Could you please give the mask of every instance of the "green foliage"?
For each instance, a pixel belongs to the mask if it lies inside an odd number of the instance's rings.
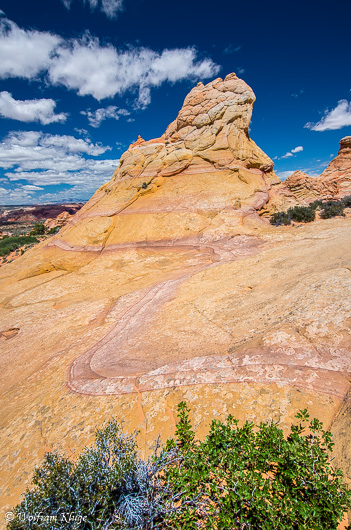
[[[179,446],[187,448],[192,447],[195,437],[195,433],[192,429],[189,419],[188,415],[190,411],[187,406],[186,402],[184,400],[178,404],[178,420],[177,427],[175,433],[179,441]]]
[[[294,206],[296,207],[289,208],[286,212],[278,212],[272,215],[270,220],[271,224],[276,226],[283,225],[290,225],[291,221],[300,222],[311,222],[315,220],[315,207]]]
[[[270,221],[271,224],[277,226],[286,225],[290,225],[291,223],[291,219],[287,213],[288,212],[276,212],[271,216]]]
[[[297,415],[300,423],[292,426],[287,439],[275,423],[261,423],[256,429],[250,421],[239,427],[237,421],[230,415],[226,422],[212,421],[209,433],[203,442],[197,442],[189,435],[192,431],[185,404],[181,403],[179,407],[178,441],[183,458],[181,465],[170,467],[165,475],[175,491],[181,494],[180,508],[184,508],[183,503],[187,503],[186,508],[170,515],[167,527],[177,529],[190,529],[202,528],[224,530],[249,528],[254,529],[336,529],[343,513],[351,503],[350,493],[342,483],[342,472],[331,468],[329,454],[333,445],[331,432],[323,430],[323,424],[315,419],[307,423],[309,416],[306,409]],[[188,502],[196,499],[195,505]]]
[[[315,220],[315,209],[310,207],[299,206],[295,206],[295,207],[289,209],[288,212],[288,217],[289,215],[292,221],[301,222],[311,222]]]
[[[324,203],[321,211],[320,216],[323,219],[328,219],[337,216],[343,216],[344,214],[344,206],[345,208],[343,201],[329,201],[325,203]]]
[[[50,235],[58,233],[58,232],[60,228],[57,226],[55,227],[53,227],[48,230],[47,233],[48,234]]]
[[[301,206],[296,206],[287,210],[287,212],[277,212],[271,216],[270,223],[276,226],[285,225],[290,225],[291,221],[300,222],[311,222],[315,220],[315,214],[316,210],[320,210],[320,218],[325,219],[344,215],[344,207],[351,207],[351,196],[348,196],[340,201],[328,201],[324,202],[320,200],[315,201],[307,207]]]
[[[321,209],[321,208],[323,205],[323,201],[321,200],[317,200],[312,203],[310,203],[309,207],[315,209],[313,210]]]
[[[44,235],[46,232],[46,228],[44,224],[42,223],[35,223],[30,233],[30,235],[36,236],[37,235]]]
[[[347,195],[349,196],[345,196],[342,200],[343,203],[345,208],[351,208],[351,195]]]
[[[274,422],[262,423],[258,426],[249,421],[239,428],[239,422],[230,415],[225,422],[214,420],[204,441],[198,441],[189,418],[189,409],[184,401],[178,405],[178,421],[175,439],[168,440],[165,448],[160,451],[157,443],[153,457],[145,462],[138,457],[135,436],[124,435],[118,423],[113,419],[104,429],[96,431],[96,443],[90,448],[86,448],[76,462],[54,453],[47,454],[41,467],[35,470],[32,490],[27,490],[22,503],[15,508],[15,519],[8,523],[8,530],[54,530],[93,530],[97,529],[144,530],[160,529],[187,530],[203,529],[220,530],[249,529],[256,530],[287,529],[336,530],[343,513],[351,506],[351,494],[342,483],[342,472],[332,469],[330,455],[333,445],[331,432],[323,430],[323,424],[317,419],[310,420],[306,409],[296,415],[298,420],[286,437]]]
[[[33,244],[34,243],[38,243],[38,239],[33,236],[4,236],[0,241],[0,256],[6,256],[15,250],[25,245]]]
[[[112,522],[116,506],[123,492],[128,489],[128,481],[134,470],[137,458],[135,437],[123,435],[117,423],[112,420],[103,431],[96,431],[96,443],[92,448],[84,450],[76,463],[71,463],[67,458],[54,453],[50,453],[46,455],[43,465],[35,470],[33,479],[34,489],[26,492],[25,499],[16,509],[16,519],[7,525],[10,530],[28,528],[52,528],[42,520],[35,521],[36,514],[50,515],[57,522],[61,523],[57,528],[103,528],[107,521]],[[70,516],[66,514],[79,515],[79,524],[68,524],[66,520]],[[122,523],[116,522],[110,528],[125,528]],[[20,514],[26,514],[24,521]]]
[[[156,524],[157,519],[163,520],[166,514],[174,509],[173,504],[176,498],[164,482],[163,473],[165,468],[178,460],[173,451],[160,451],[157,441],[154,456],[146,462],[139,458],[135,439],[136,435],[125,435],[116,421],[112,419],[105,428],[96,431],[96,441],[92,447],[84,449],[76,462],[72,462],[67,458],[56,453],[48,453],[45,457],[43,464],[35,470],[33,478],[34,488],[26,491],[23,501],[14,510],[14,520],[8,523],[7,530],[35,530],[39,529],[52,530],[93,530],[104,529],[133,530],[159,528]]]

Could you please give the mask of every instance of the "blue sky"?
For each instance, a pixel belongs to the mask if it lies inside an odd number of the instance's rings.
[[[199,81],[205,82],[234,71],[253,88],[257,98],[249,135],[274,160],[276,173],[283,178],[298,168],[312,175],[320,174],[337,152],[340,138],[351,134],[351,82],[349,42],[350,1],[339,4],[321,0],[297,0],[293,2],[220,0],[214,3],[203,0],[168,2],[129,0],[0,0],[0,204],[24,204],[88,199],[99,186],[110,179],[121,155],[139,134],[147,140],[161,135],[177,114],[188,91]]]

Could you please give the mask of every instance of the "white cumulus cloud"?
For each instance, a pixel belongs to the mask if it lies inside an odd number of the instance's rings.
[[[37,191],[44,190],[44,188],[38,186],[32,185],[26,184],[28,185],[22,185],[22,188],[23,190],[31,192],[32,191]]]
[[[111,149],[110,147],[102,146],[100,143],[94,144],[89,140],[78,139],[72,136],[66,135],[57,135],[45,134],[40,137],[39,144],[41,147],[54,148],[60,148],[69,153],[84,153],[89,155],[96,156],[100,155]]]
[[[28,181],[21,188],[22,192],[27,194],[34,191],[40,191],[32,187],[40,188],[44,186],[67,184],[75,187],[75,197],[87,198],[98,188],[110,179],[119,162],[119,159],[96,159],[92,158],[106,153],[110,147],[92,143],[89,139],[85,140],[66,135],[53,135],[35,131],[17,131],[8,134],[0,144],[0,167],[8,171],[4,174],[11,183],[22,180]],[[12,192],[11,199],[15,200]]]
[[[30,79],[35,77],[50,66],[51,60],[51,54],[61,41],[60,37],[51,34],[47,32],[43,32],[20,29],[15,23],[3,18],[0,21],[0,54],[1,58],[0,65],[0,78],[17,77],[26,78]]]
[[[117,14],[122,11],[123,11],[123,0],[102,0],[101,3],[101,8],[100,8],[103,13],[105,13],[108,18],[112,19],[116,18]]]
[[[121,116],[129,116],[130,112],[125,109],[120,109],[115,106],[108,106],[108,107],[96,109],[94,112],[89,109],[86,111],[81,111],[81,114],[87,116],[89,123],[92,127],[97,128],[100,126],[101,122],[107,119],[112,119],[119,120]]]
[[[144,47],[130,47],[121,51],[110,45],[101,45],[98,39],[87,34],[80,39],[64,39],[51,33],[20,29],[14,22],[7,19],[0,19],[0,78],[19,77],[32,79],[45,72],[48,81],[57,86],[63,86],[83,96],[89,95],[100,101],[105,98],[111,98],[117,95],[122,96],[128,91],[137,94],[136,107],[144,108],[151,102],[151,89],[166,82],[171,83],[186,80],[196,81],[214,77],[221,68],[209,58],[199,58],[195,47],[168,49],[158,52]],[[118,4],[117,0],[102,0],[101,6],[107,11]]]
[[[10,93],[6,91],[2,91],[0,94],[0,116],[24,122],[39,122],[45,125],[56,122],[63,122],[68,118],[66,113],[55,114],[54,111],[56,103],[53,99],[21,100],[15,100]]]
[[[293,172],[290,170],[286,170],[288,171],[276,171],[276,173],[278,176],[282,181],[289,177]]]
[[[98,156],[106,152],[110,147],[92,143],[90,140],[78,139],[72,136],[44,134],[40,132],[32,131],[11,132],[0,144],[0,167],[7,169],[14,167],[16,172],[36,170],[38,169],[45,170],[49,169],[70,171],[68,170],[78,170],[82,168],[86,160],[82,155]]]
[[[187,79],[194,80],[212,77],[217,74],[220,68],[209,58],[198,60],[195,48],[165,50],[159,53],[147,48],[136,48],[120,51],[111,46],[101,46],[98,40],[87,36],[80,40],[73,40],[58,48],[49,70],[49,78],[54,85],[62,85],[69,89],[76,90],[80,96],[90,95],[99,100],[123,94],[127,91],[139,90],[138,102],[140,107],[146,107],[150,101],[150,89],[159,86],[165,82],[173,83]]]
[[[292,152],[290,153],[294,154],[300,152],[304,151],[303,150],[303,147],[302,146],[298,146],[290,151]]]
[[[115,19],[120,12],[123,11],[123,0],[83,0],[89,3],[91,10],[95,10],[98,6],[102,12],[110,19]],[[72,0],[61,0],[67,9],[71,8]]]
[[[298,146],[292,149],[284,155],[280,157],[275,157],[279,159],[284,159],[289,158],[294,156],[294,154],[298,153],[303,151],[303,146]]]
[[[315,123],[310,122],[306,123],[305,127],[314,131],[336,130],[342,128],[346,126],[351,126],[351,103],[344,99],[339,101],[336,107],[330,111],[326,110],[323,118],[319,122]]]

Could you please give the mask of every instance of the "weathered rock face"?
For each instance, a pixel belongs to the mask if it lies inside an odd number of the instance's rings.
[[[351,136],[347,136],[340,140],[340,148],[337,157],[331,161],[328,166],[320,176],[319,178],[330,185],[332,190],[335,185],[335,198],[341,198],[347,195],[351,194]]]
[[[56,243],[67,248],[94,248],[99,249],[120,244],[159,240],[180,239],[219,229],[224,220],[211,222],[220,212],[232,226],[253,220],[257,224],[260,220],[255,211],[268,201],[271,186],[280,182],[273,172],[273,162],[247,135],[255,96],[250,87],[232,73],[223,80],[217,79],[206,85],[199,83],[188,95],[176,119],[160,138],[146,142],[139,138],[123,155],[111,181],[98,190],[94,196],[75,218],[74,225],[60,233]]]
[[[66,225],[71,218],[72,216],[66,211],[60,213],[55,219],[51,218],[45,219],[47,220],[43,223],[47,229],[57,228],[58,227],[60,228]]]
[[[280,185],[274,188],[270,194],[270,199],[265,208],[267,213],[274,210],[285,210],[289,207],[298,204],[306,205],[318,199],[323,200],[337,200],[351,194],[351,137],[349,136],[340,140],[340,148],[338,154],[330,163],[323,173],[317,177],[311,177],[301,171],[296,171],[291,175]]]
[[[286,428],[299,408],[306,408],[339,432],[340,448],[350,436],[350,426],[337,418],[349,395],[351,364],[351,276],[350,219],[336,219],[296,229],[273,228],[256,213],[277,187],[271,162],[246,135],[255,95],[246,84],[232,75],[192,90],[178,116],[160,139],[145,142],[140,138],[123,156],[113,178],[69,222],[58,235],[42,243],[0,270],[0,342],[1,428],[0,432],[1,484],[1,505],[4,511],[15,503],[30,481],[32,470],[48,449],[62,449],[73,455],[91,440],[93,430],[113,415],[124,422],[126,430],[140,429],[139,446],[146,453],[159,433],[165,438],[174,432],[176,403],[186,398],[192,409],[192,418],[202,436],[211,418],[231,414],[255,421],[276,419]],[[351,478],[350,460],[342,462],[346,473]]]
[[[327,200],[328,199],[332,199],[337,191],[337,186],[326,181],[320,178],[312,177],[303,172],[298,170],[288,177],[283,184],[296,199],[298,202],[302,201],[309,203],[319,199]]]

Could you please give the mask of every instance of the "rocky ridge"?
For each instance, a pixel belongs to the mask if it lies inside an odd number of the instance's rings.
[[[181,111],[162,137],[146,142],[140,138],[128,149],[110,182],[102,187],[59,233],[0,270],[0,311],[1,459],[1,505],[5,511],[15,504],[29,482],[33,466],[39,463],[45,451],[60,448],[72,456],[91,440],[94,429],[112,416],[124,421],[126,430],[140,429],[139,445],[146,454],[159,433],[165,439],[174,429],[176,404],[184,398],[191,404],[193,423],[201,436],[212,418],[230,414],[257,422],[272,418],[287,427],[298,409],[307,407],[337,433],[337,460],[351,481],[348,441],[350,437],[351,309],[351,251],[349,243],[350,218],[319,221],[296,229],[273,227],[258,214],[282,187],[273,170],[273,163],[247,135],[255,94],[234,74],[194,88],[186,98]]]
[[[340,148],[337,156],[331,161],[326,169],[317,177],[312,177],[301,171],[297,170],[291,175],[280,185],[275,188],[270,195],[270,200],[265,207],[265,212],[268,213],[279,210],[286,210],[287,208],[296,204],[307,205],[316,200],[338,200],[348,195],[351,195],[351,135],[340,139]]]

